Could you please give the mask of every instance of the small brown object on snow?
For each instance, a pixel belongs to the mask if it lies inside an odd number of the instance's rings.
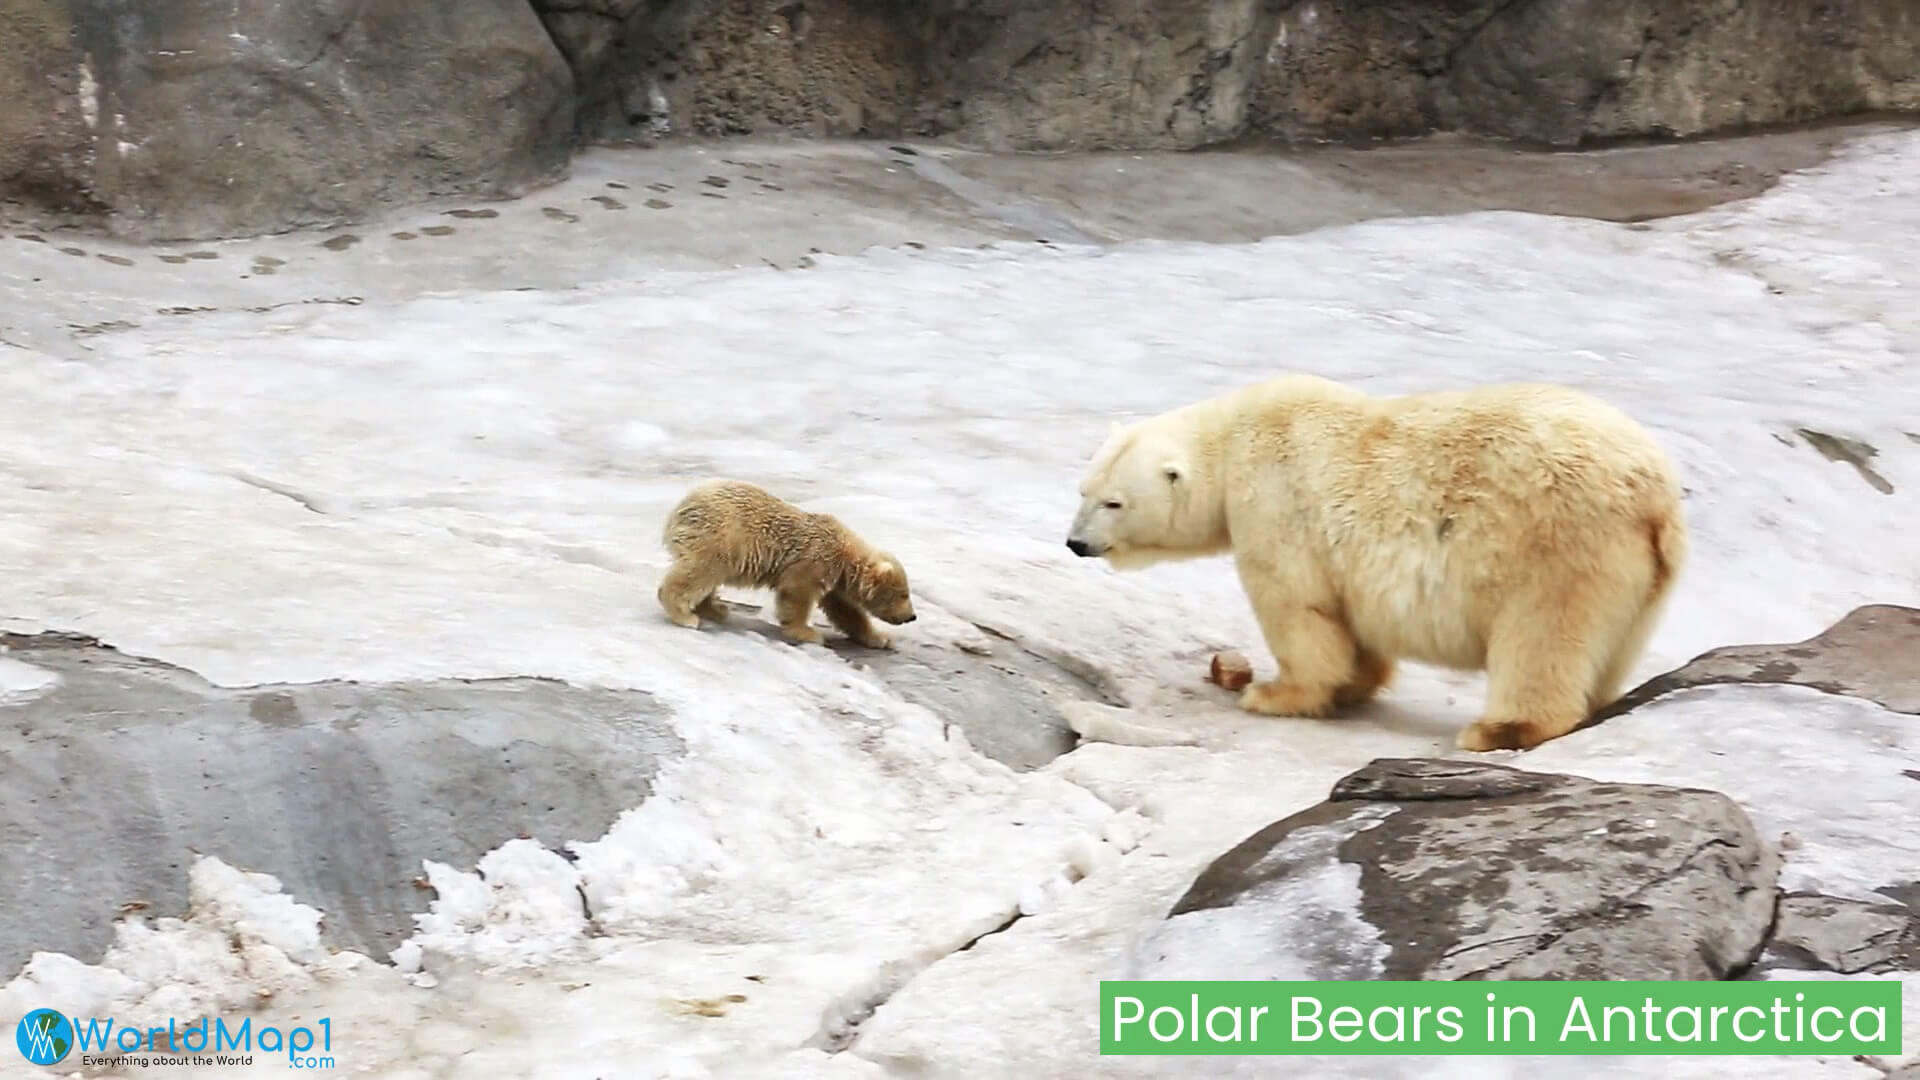
[[[1240,691],[1252,681],[1253,673],[1249,660],[1242,654],[1236,651],[1227,651],[1213,654],[1208,677],[1210,681],[1230,691]]]

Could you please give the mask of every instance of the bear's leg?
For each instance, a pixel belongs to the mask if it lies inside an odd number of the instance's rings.
[[[1364,704],[1370,701],[1390,682],[1394,672],[1394,661],[1362,647],[1356,649],[1354,672],[1350,681],[1336,689],[1334,696],[1334,705],[1338,708],[1348,708]]]
[[[697,628],[701,624],[695,608],[709,597],[718,583],[710,580],[693,563],[675,562],[664,576],[656,594],[658,600],[671,622],[684,627]]]
[[[1483,715],[1459,734],[1458,745],[1465,750],[1530,749],[1574,730],[1589,716],[1588,701],[1598,670],[1593,650],[1602,643],[1611,647],[1620,631],[1592,613],[1593,605],[1580,596],[1522,597],[1508,604],[1490,635],[1487,659],[1488,697]]]
[[[1326,607],[1300,603],[1299,597],[1321,594],[1308,583],[1286,579],[1272,569],[1243,556],[1236,560],[1241,579],[1267,644],[1282,673],[1276,680],[1252,683],[1241,692],[1239,707],[1251,713],[1278,716],[1319,717],[1333,711],[1337,690],[1355,681],[1357,647],[1346,625]]]
[[[876,628],[867,614],[852,600],[837,592],[829,592],[820,599],[820,607],[830,622],[849,638],[866,647],[878,649],[890,648],[890,637]]]
[[[716,591],[709,594],[694,605],[693,611],[703,618],[719,623],[725,622],[729,619],[730,613],[724,603],[719,597]]]
[[[784,635],[793,642],[803,644],[819,644],[824,637],[808,623],[818,595],[813,590],[797,584],[782,584],[776,591],[775,613],[777,621]]]

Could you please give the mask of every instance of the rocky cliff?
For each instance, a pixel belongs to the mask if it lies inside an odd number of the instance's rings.
[[[0,194],[62,209],[99,212],[117,233],[135,239],[211,237],[348,221],[373,209],[434,195],[509,196],[563,175],[571,148],[584,142],[647,143],[681,134],[942,137],[989,149],[1189,148],[1247,135],[1343,140],[1454,131],[1564,147],[1616,137],[1693,135],[1876,111],[1920,110],[1920,7],[1911,0],[1086,0],[464,0],[459,5],[337,0],[218,5],[199,0],[0,0]]]

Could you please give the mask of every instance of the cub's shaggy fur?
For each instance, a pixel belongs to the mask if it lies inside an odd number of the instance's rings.
[[[1316,717],[1369,700],[1389,681],[1396,658],[1488,673],[1486,710],[1457,740],[1464,749],[1529,748],[1569,732],[1616,697],[1658,620],[1689,549],[1673,464],[1646,431],[1613,406],[1572,390],[1546,385],[1509,385],[1382,399],[1315,377],[1292,374],[1115,429],[1089,465],[1067,544],[1074,552],[1127,570],[1161,561],[1230,553],[1282,677],[1248,685],[1238,700],[1248,712]]]
[[[807,624],[816,603],[835,627],[860,644],[877,649],[890,647],[889,637],[870,622],[869,614],[895,626],[916,620],[905,570],[893,556],[870,546],[832,515],[802,511],[753,484],[717,479],[697,485],[668,513],[662,539],[674,559],[656,594],[672,623],[698,629],[701,617],[721,623],[728,614],[715,593],[721,587],[774,589],[776,618],[786,637],[797,643],[820,643],[822,635]]]

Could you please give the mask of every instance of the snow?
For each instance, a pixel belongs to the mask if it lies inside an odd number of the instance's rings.
[[[1268,980],[1301,981],[1325,978],[1360,980],[1381,978],[1391,951],[1377,930],[1359,915],[1361,867],[1341,861],[1333,853],[1355,835],[1384,823],[1398,808],[1377,804],[1362,807],[1336,825],[1300,827],[1244,872],[1251,879],[1274,875],[1244,892],[1245,902],[1171,915],[1141,940],[1125,978],[1143,980]],[[1206,943],[1233,941],[1240,947],[1231,956],[1214,953]],[[1282,916],[1279,926],[1270,921],[1275,911]]]
[[[0,705],[21,705],[26,704],[50,692],[61,683],[59,674],[11,658],[0,654]]]
[[[1447,753],[1479,702],[1479,680],[1414,668],[1365,716],[1322,722],[1249,718],[1200,680],[1212,650],[1235,647],[1270,665],[1229,567],[1213,561],[1120,576],[1064,551],[1077,477],[1109,426],[1292,368],[1390,393],[1530,377],[1603,394],[1649,425],[1684,471],[1696,556],[1637,676],[1669,668],[1715,645],[1808,638],[1860,603],[1920,599],[1920,378],[1920,136],[1874,138],[1757,200],[1646,227],[1507,213],[1383,221],[1249,244],[887,252],[819,260],[816,270],[663,273],[562,291],[468,293],[175,319],[96,339],[83,360],[9,350],[0,380],[0,603],[8,629],[87,633],[225,684],[531,675],[650,691],[676,712],[687,751],[607,833],[561,854],[516,840],[469,867],[423,866],[438,898],[396,968],[319,947],[313,911],[266,878],[206,857],[194,863],[187,920],[126,919],[104,958],[39,955],[0,994],[0,1016],[43,1006],[144,1016],[204,1007],[333,1019],[344,1066],[386,1076],[851,1077],[1263,1075],[1273,1062],[1095,1058],[1097,992],[1207,861],[1259,828],[1321,799],[1335,779],[1375,757]],[[1080,713],[1093,741],[1044,770],[1014,774],[828,651],[666,625],[653,604],[659,518],[695,478],[742,475],[853,523],[907,563],[923,618],[899,633],[963,649],[985,626],[1092,670],[1126,703],[1122,716]],[[1716,786],[1743,802],[1763,828],[1795,833],[1786,880],[1848,894],[1919,876],[1920,847],[1898,766],[1914,762],[1909,719],[1807,690],[1688,694],[1507,762],[1592,775]],[[1314,1075],[1523,1076],[1539,1062],[1316,1060]],[[1869,443],[1889,493],[1804,444],[1799,427]],[[1864,1075],[1862,1065],[1801,1060],[1744,1063],[1755,1076]],[[6,660],[0,693],[32,692],[32,672]],[[1623,1060],[1580,1062],[1583,1076],[1637,1075]],[[5,1058],[0,1076],[47,1074]]]

